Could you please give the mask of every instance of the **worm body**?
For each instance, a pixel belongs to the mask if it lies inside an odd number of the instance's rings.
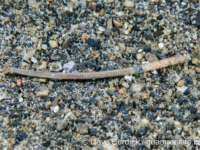
[[[165,59],[155,62],[137,66],[138,67],[133,67],[120,69],[107,71],[98,72],[94,72],[74,73],[56,73],[52,72],[34,71],[21,69],[15,68],[5,68],[4,73],[5,74],[9,73],[13,74],[17,74],[27,76],[45,78],[55,79],[66,80],[90,80],[106,78],[123,76],[128,75],[134,74],[136,73],[140,73],[153,70],[162,68],[173,65],[185,62],[185,61],[190,60],[190,55],[186,55],[184,56],[180,55]]]

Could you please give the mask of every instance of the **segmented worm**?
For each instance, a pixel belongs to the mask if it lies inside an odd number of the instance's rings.
[[[98,72],[94,72],[74,73],[56,73],[52,72],[34,71],[21,69],[15,68],[5,68],[4,70],[4,74],[8,74],[8,73],[34,77],[47,78],[65,80],[88,80],[92,79],[92,80],[105,78],[116,77],[134,74],[138,73],[142,73],[144,72],[162,68],[185,62],[186,61],[191,59],[189,54],[184,55],[186,56],[180,55],[178,55],[170,58],[164,59],[159,61],[146,64],[137,66],[138,67],[133,67],[120,69],[107,71]]]

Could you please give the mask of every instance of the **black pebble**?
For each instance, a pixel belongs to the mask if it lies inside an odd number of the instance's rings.
[[[96,40],[89,38],[87,41],[86,39],[86,43],[90,46],[94,47],[98,47],[99,46],[99,42]]]
[[[18,131],[16,137],[17,140],[22,141],[26,139],[27,138],[27,134],[21,131]]]
[[[145,46],[143,49],[144,52],[150,52],[151,51],[151,47],[149,46]]]
[[[50,145],[50,140],[47,140],[41,144],[44,146],[47,147]]]
[[[146,128],[144,127],[142,127],[138,129],[136,133],[136,136],[140,137],[146,134]]]
[[[61,84],[58,82],[54,82],[53,87],[54,89],[58,89],[56,88],[61,87]]]
[[[191,96],[190,99],[190,101],[195,102],[197,101],[197,98],[193,96]]]
[[[197,110],[197,108],[193,106],[190,106],[190,112],[193,114],[195,114]]]
[[[183,98],[178,98],[177,101],[179,104],[180,105],[181,105],[187,101]]]
[[[166,130],[171,130],[171,132],[174,128],[174,124],[172,123],[168,123],[166,126]]]
[[[128,112],[128,111],[125,106],[121,106],[119,110],[121,112],[123,113],[121,114],[127,114]]]
[[[97,105],[98,103],[98,101],[93,97],[91,97],[89,101],[90,104],[94,104]]]
[[[143,35],[146,40],[148,40],[152,41],[153,39],[152,35],[148,32],[146,31],[144,31]]]
[[[95,136],[97,132],[96,128],[90,128],[89,131],[90,136]]]
[[[186,95],[190,94],[190,92],[188,88],[183,94]]]

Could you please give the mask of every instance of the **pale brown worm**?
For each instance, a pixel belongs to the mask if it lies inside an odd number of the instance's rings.
[[[38,71],[26,70],[22,69],[5,67],[4,72],[4,74],[8,74],[9,73],[13,74],[17,74],[26,76],[44,78],[56,79],[65,80],[91,80],[107,78],[116,77],[134,74],[158,69],[174,65],[185,62],[191,59],[190,55],[188,54],[184,55],[179,55],[168,58],[158,61],[150,63],[147,63],[143,65],[140,65],[136,67],[132,67],[114,70],[98,72],[94,72],[74,73],[60,73],[48,72]]]

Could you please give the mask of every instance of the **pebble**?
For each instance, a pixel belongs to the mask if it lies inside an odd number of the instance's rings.
[[[128,81],[132,81],[132,75],[128,76],[130,75],[128,75],[124,76],[125,80]]]
[[[118,43],[119,48],[125,50],[126,50],[126,47],[124,43]]]
[[[96,56],[98,53],[94,50],[92,50],[91,53],[92,54]]]
[[[183,126],[183,131],[187,132],[188,130],[188,126]]]
[[[57,123],[57,130],[60,131],[61,131],[67,128],[68,124],[69,123],[65,120],[58,120]]]
[[[133,92],[138,92],[142,91],[143,88],[144,90],[145,84],[141,83],[133,83],[130,90]]]
[[[181,87],[177,87],[177,90],[183,93],[189,88],[187,86],[183,86]]]
[[[69,61],[69,62],[63,65],[63,69],[66,69],[64,70],[69,71],[74,67],[75,63],[74,61]]]
[[[50,67],[50,71],[56,71],[57,72],[62,70],[62,66],[60,62],[54,62],[56,63],[52,63]]]
[[[198,67],[196,67],[195,70],[197,73],[200,73],[200,68]]]
[[[109,60],[112,60],[110,61],[115,60],[115,56],[111,56],[110,58],[109,56]]]
[[[173,75],[173,80],[176,82],[178,82],[181,78],[175,71]]]
[[[43,50],[47,50],[47,45],[46,44],[42,44],[41,47]]]
[[[148,93],[143,93],[143,98],[146,99],[148,98]]]
[[[154,62],[159,60],[158,59],[155,55],[150,53],[146,53],[145,55],[145,59],[150,62]]]
[[[183,80],[179,80],[181,81],[178,81],[177,85],[180,87],[182,87],[184,85],[185,81]]]
[[[143,57],[143,55],[139,53],[136,55],[137,60],[141,60]]]
[[[161,50],[162,49],[164,48],[164,44],[163,43],[159,43],[158,46]]]
[[[98,41],[90,38],[86,40],[86,43],[90,46],[94,47],[98,47],[99,43]]]
[[[107,22],[107,29],[112,29],[113,28],[113,24],[112,19],[109,19]]]
[[[65,40],[62,45],[62,48],[65,49],[69,48],[70,46],[71,40],[69,39],[65,39]],[[81,36],[85,35],[87,34],[84,34]]]
[[[35,91],[36,95],[40,97],[47,97],[49,94],[49,89],[45,86],[42,86],[38,87]]]
[[[104,16],[104,14],[105,10],[103,9],[101,9],[99,13],[100,16]]]
[[[114,19],[113,22],[115,26],[115,27],[119,28],[123,26],[123,24],[121,22],[117,21]]]
[[[56,48],[58,45],[56,41],[52,40],[50,40],[49,43],[52,48]]]
[[[124,2],[124,6],[127,7],[133,7],[134,6],[134,2],[127,0]]]
[[[170,29],[167,29],[163,30],[163,32],[165,35],[169,35],[171,32],[171,30]]]
[[[126,94],[126,89],[125,88],[121,88],[118,92],[118,93],[123,95]]]
[[[31,57],[31,62],[33,63],[37,63],[38,62],[36,58],[35,57]]]
[[[88,132],[88,127],[89,129],[88,125],[82,123],[78,123],[76,130],[78,132],[81,134],[87,134]]]
[[[40,70],[46,69],[47,65],[47,62],[46,61],[42,61],[41,64],[37,69]]]
[[[124,87],[127,89],[129,88],[129,84],[127,82],[123,82],[122,85]]]
[[[87,35],[84,33],[81,38],[83,40],[87,38]]]

